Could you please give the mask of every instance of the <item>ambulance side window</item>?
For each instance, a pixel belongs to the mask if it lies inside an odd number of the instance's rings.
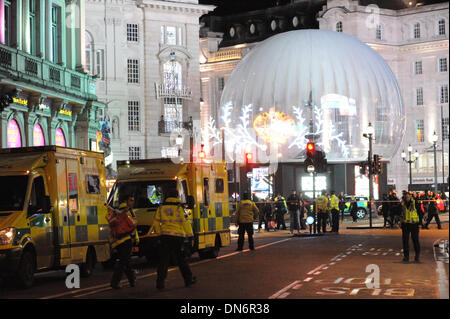
[[[204,202],[204,206],[209,206],[209,180],[208,178],[204,178],[203,187]]]
[[[29,217],[43,210],[43,202],[45,194],[45,190],[44,181],[42,176],[41,176],[34,178],[30,197],[29,204],[28,208],[27,217]]]
[[[186,197],[188,194],[187,185],[185,180],[183,180],[179,185],[179,190],[180,200],[182,203],[186,203]]]
[[[99,176],[95,175],[86,175],[86,190],[88,194],[100,194],[100,180]]]
[[[223,179],[220,178],[215,180],[215,193],[224,193],[224,183]]]

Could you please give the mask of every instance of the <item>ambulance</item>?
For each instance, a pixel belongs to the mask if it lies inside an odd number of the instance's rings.
[[[157,208],[164,202],[168,189],[177,188],[181,201],[185,206],[186,215],[190,218],[194,234],[193,240],[186,244],[185,250],[191,253],[198,252],[201,258],[216,258],[221,247],[230,245],[231,240],[230,229],[230,215],[228,197],[228,186],[226,166],[225,162],[213,163],[174,163],[169,159],[149,159],[143,160],[117,161],[118,176],[108,201],[109,206],[118,207],[123,194],[133,194],[135,199],[134,211],[137,219],[137,229],[140,241],[137,254],[151,260],[156,257],[157,248],[156,243],[157,236],[152,228],[154,218]]]
[[[70,264],[80,264],[81,275],[86,277],[91,274],[96,262],[105,262],[110,259],[109,230],[105,216],[107,212],[105,205],[106,197],[104,155],[100,153],[54,146],[0,149],[0,276],[13,277],[24,287],[32,286],[35,272],[52,269],[58,269]]]

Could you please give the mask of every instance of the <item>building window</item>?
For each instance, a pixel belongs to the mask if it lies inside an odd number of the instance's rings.
[[[446,20],[442,19],[440,21],[439,19],[438,26],[438,35],[444,35],[446,34],[445,25],[445,21]]]
[[[128,79],[128,83],[139,83],[139,60],[135,59],[128,59],[127,61]]]
[[[448,71],[447,62],[447,58],[439,58],[439,72],[446,72]]]
[[[416,106],[422,106],[423,104],[423,88],[421,87],[416,89]]]
[[[448,84],[445,84],[440,86],[440,102],[441,104],[446,103],[448,103]]]
[[[164,101],[164,119],[166,122],[166,127],[168,124],[168,131],[172,131],[174,129],[178,127],[178,122],[182,122],[183,116],[182,117],[183,110],[182,105],[180,99],[170,98],[165,98]]]
[[[139,31],[138,24],[127,24],[127,41],[132,42],[138,42],[139,38]]]
[[[54,5],[52,6],[51,29],[51,36],[52,46],[51,44],[52,50],[51,49],[52,57],[52,62],[56,63],[60,62],[60,58],[61,58],[60,54],[61,36],[61,32],[60,11],[60,7]]]
[[[414,65],[414,69],[415,75],[418,75],[422,74],[422,61],[416,61]]]
[[[420,24],[421,23],[417,23],[415,24],[414,25],[414,39],[419,39],[421,37]]]
[[[176,147],[162,147],[161,150],[161,157],[164,158],[175,158],[179,156],[178,151],[178,147],[174,146]]]
[[[340,21],[336,23],[336,32],[343,32],[343,25],[341,21]]]
[[[182,33],[182,29],[180,26],[178,29],[178,35],[177,42],[179,46],[182,46],[183,45],[182,40],[183,40]]]
[[[29,49],[29,53],[36,56],[38,40],[37,37],[37,28],[36,21],[40,21],[38,19],[38,15],[36,9],[38,5],[37,0],[28,0],[28,6],[29,10],[28,15],[29,23],[28,28],[29,28],[27,36],[28,37]]]
[[[85,63],[87,71],[92,75],[94,74],[94,66],[93,49],[94,45],[93,40],[91,36],[88,32],[85,32]]]
[[[225,81],[224,77],[219,77],[221,78],[217,78],[217,83],[218,89],[219,91],[223,91],[225,85]]]
[[[11,11],[13,10],[11,6],[11,2],[7,0],[5,0],[4,3],[4,29],[3,27],[4,33],[0,34],[1,42],[2,43],[8,46],[11,45],[12,27],[13,25],[11,19]]]
[[[424,141],[424,120],[416,120],[416,128],[415,126],[417,142],[419,143],[423,143]]]
[[[139,101],[128,101],[128,130],[131,131],[140,131],[140,112]]]
[[[180,90],[182,86],[182,67],[180,63],[176,61],[168,61],[164,64],[163,68],[164,74],[164,86],[166,89],[173,90]]]
[[[445,117],[447,118],[442,118],[442,132],[443,140],[445,141],[449,140],[449,117]]]
[[[171,45],[176,45],[176,27],[168,26],[166,28],[166,40],[167,38],[166,44]]]
[[[376,39],[381,40],[382,40],[382,34],[383,32],[382,27],[379,23],[376,27]]]
[[[163,44],[165,43],[165,27],[163,26],[160,27],[161,34],[160,43]]]
[[[104,80],[104,50],[102,49],[98,49],[96,52],[96,74],[99,80]]]
[[[139,160],[141,155],[141,147],[135,146],[130,146],[129,149],[129,160]]]

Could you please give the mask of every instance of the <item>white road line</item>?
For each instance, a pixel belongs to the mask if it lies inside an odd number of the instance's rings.
[[[296,286],[301,282],[297,280],[296,280],[284,288],[280,290],[268,298],[269,299],[275,299],[281,296],[288,290],[295,286]]]
[[[323,267],[327,265],[323,264],[319,266],[307,273],[309,275],[310,275],[321,269]]]
[[[307,282],[308,282],[312,280],[313,278],[314,277],[310,277],[306,278],[302,281]]]
[[[440,296],[440,299],[449,299],[449,281],[446,274],[445,266],[443,262],[436,259],[436,257],[435,244],[442,240],[440,239],[433,243],[433,252],[435,260],[437,265],[436,270],[438,277],[438,288]]]

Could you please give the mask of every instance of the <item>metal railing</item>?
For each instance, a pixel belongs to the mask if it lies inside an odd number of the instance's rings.
[[[183,122],[175,121],[167,121],[162,117],[160,121],[159,119],[158,126],[158,135],[170,133],[178,129],[183,129],[188,130],[191,134],[193,130],[193,122],[191,118],[190,121]]]
[[[180,99],[184,99],[191,100],[192,96],[192,90],[188,87],[183,87],[180,89],[173,89],[167,88],[163,85],[159,83],[155,83],[155,85],[156,95],[157,99],[164,98],[173,98],[175,97]]]
[[[0,44],[0,69],[8,72],[16,80],[23,80],[33,84],[44,85],[48,85],[55,89],[79,96],[83,98],[94,98],[95,92],[95,85],[91,85],[95,80],[88,74],[72,70],[65,67],[31,55],[11,47]]]

